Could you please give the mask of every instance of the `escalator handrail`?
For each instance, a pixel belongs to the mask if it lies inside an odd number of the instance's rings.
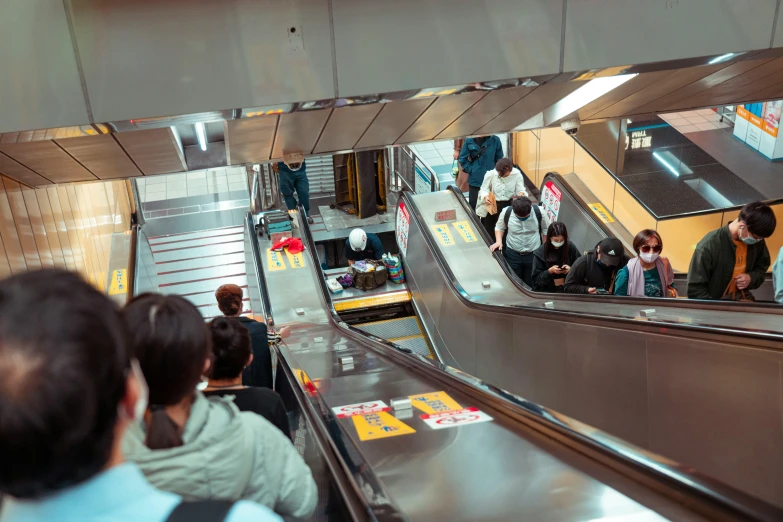
[[[127,272],[128,276],[127,289],[127,301],[130,301],[135,295],[135,291],[137,271],[137,258],[139,231],[140,226],[134,223],[131,227],[131,235],[129,249],[128,268]]]
[[[491,405],[518,421],[522,417],[527,425],[535,425],[534,429],[557,437],[571,447],[595,457],[602,458],[604,464],[615,467],[619,465],[632,473],[646,477],[650,486],[665,492],[672,487],[689,492],[709,504],[711,508],[729,509],[733,515],[752,520],[783,520],[783,510],[682,466],[566,416],[520,397],[441,363],[427,358],[348,325],[342,321],[334,307],[325,279],[322,275],[318,279],[322,298],[327,307],[332,322],[357,341],[377,352],[425,374],[431,379],[441,382],[444,386],[459,388],[464,393]],[[315,245],[310,229],[305,220],[300,220],[300,230],[305,249],[309,253],[312,266],[319,266]],[[418,227],[423,226],[419,216],[412,214]],[[411,199],[409,194],[405,194],[404,198]],[[430,238],[424,233],[425,240]]]
[[[737,303],[729,301],[718,301],[660,298],[606,295],[604,296],[585,294],[534,292],[521,282],[513,272],[501,253],[497,251],[492,254],[499,264],[501,268],[518,290],[528,297],[539,299],[545,301],[554,299],[568,301],[606,303],[639,306],[640,310],[651,307],[662,308],[670,307],[703,309],[719,311],[750,313],[783,314],[783,307],[772,303]],[[731,333],[737,335],[746,335],[779,341],[783,341],[783,334],[775,332],[756,332],[728,327],[721,327],[706,325],[676,324],[677,327],[697,328],[701,329],[708,328],[721,333]],[[451,185],[448,189],[456,197],[465,211],[472,225],[478,230],[488,247],[494,242],[490,238],[488,233],[460,192]],[[650,318],[645,322],[662,326],[671,327],[675,324]],[[624,320],[632,318],[623,318],[615,316],[594,316],[609,319]],[[631,319],[638,323],[637,319]]]
[[[318,445],[340,487],[343,498],[361,506],[361,511],[368,520],[380,522],[404,522],[408,520],[393,504],[389,495],[350,437],[343,433],[339,421],[320,395],[305,392],[293,369],[279,347],[272,345],[278,362],[290,383],[302,411],[311,426]],[[260,249],[253,224],[252,215],[249,211],[246,216],[246,224],[251,232],[252,255],[257,279],[263,303],[262,307],[264,315],[270,326],[275,324],[270,307],[268,288],[261,260]],[[314,243],[306,248],[317,259]],[[371,490],[371,502],[366,494],[367,489]],[[306,215],[300,206],[298,216]],[[306,224],[306,219],[299,222]],[[331,453],[325,449],[331,448]]]
[[[708,309],[726,311],[738,311],[746,313],[766,313],[783,314],[783,307],[775,303],[756,302],[748,303],[742,303],[730,301],[719,301],[688,299],[677,299],[677,307]],[[550,178],[555,180],[558,188],[572,197],[583,210],[588,206],[584,199],[571,191],[570,187],[561,174],[554,172],[548,172],[544,179],[544,184]],[[622,299],[626,304],[631,298],[647,304],[653,304],[660,303],[665,306],[671,305],[671,299],[661,298],[641,298],[629,296],[614,296]],[[610,229],[602,222],[594,218],[591,213],[585,214],[606,233],[607,237],[614,237]],[[633,252],[626,250],[629,256],[634,256]]]
[[[642,469],[649,475],[697,493],[711,503],[716,503],[752,520],[783,520],[783,509],[740,491],[661,456],[655,454],[556,412],[446,366],[450,375],[466,383],[487,391],[535,416],[540,422],[551,423],[562,434],[614,458]],[[443,260],[432,238],[424,232],[423,238],[454,295],[470,308],[487,311],[497,312],[496,307],[476,303],[467,298],[467,293],[455,278],[453,272]],[[400,198],[408,207],[410,216],[420,230],[426,230],[423,219],[410,194],[405,194]],[[577,313],[543,309],[540,312],[578,315]],[[512,311],[519,311],[518,307],[509,307]],[[639,324],[639,320],[628,322]],[[432,365],[437,363],[425,361]],[[460,193],[459,199],[464,199]]]

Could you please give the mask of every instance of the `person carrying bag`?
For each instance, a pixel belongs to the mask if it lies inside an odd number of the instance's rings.
[[[525,186],[524,178],[518,170],[514,168],[510,159],[502,158],[495,164],[495,169],[486,173],[478,195],[478,200],[475,213],[481,218],[482,223],[492,238],[500,212],[511,204],[513,197],[528,196]]]

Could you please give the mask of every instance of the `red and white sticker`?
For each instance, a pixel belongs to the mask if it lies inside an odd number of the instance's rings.
[[[333,411],[338,418],[349,418],[358,415],[362,415],[387,411],[390,409],[383,401],[367,401],[367,402],[352,404],[333,408]]]
[[[460,410],[450,411],[432,414],[426,414],[419,416],[423,421],[433,429],[441,429],[458,427],[473,424],[492,421],[492,417],[474,407],[471,407]]]

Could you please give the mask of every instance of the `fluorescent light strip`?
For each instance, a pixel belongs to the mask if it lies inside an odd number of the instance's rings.
[[[194,124],[199,144],[202,151],[207,151],[207,142],[204,123],[200,122]]]
[[[679,178],[679,172],[669,163],[664,159],[661,156],[658,152],[653,152],[653,157],[654,157],[660,162],[671,172],[677,177]]]
[[[720,63],[729,59],[735,56],[737,54],[735,53],[726,53],[728,54],[721,55],[709,61],[708,64],[715,64]]]

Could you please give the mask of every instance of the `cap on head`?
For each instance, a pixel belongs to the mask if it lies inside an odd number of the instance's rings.
[[[608,266],[619,266],[624,250],[621,241],[615,238],[604,238],[598,245],[601,256],[601,261]]]
[[[284,158],[284,162],[286,166],[293,170],[298,170],[301,166],[304,161],[304,155],[301,153],[288,153],[290,154],[285,154]]]
[[[362,229],[358,228],[351,231],[349,235],[349,243],[352,249],[357,252],[363,251],[366,247],[367,243],[367,237],[365,231]]]

